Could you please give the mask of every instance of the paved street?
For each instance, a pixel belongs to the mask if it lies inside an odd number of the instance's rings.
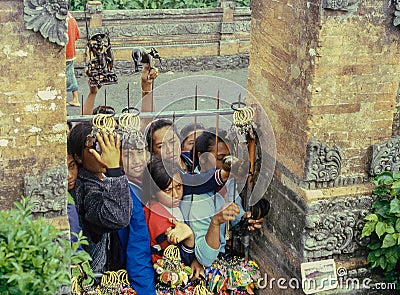
[[[247,69],[239,69],[239,70],[188,72],[179,72],[175,73],[171,72],[161,73],[155,82],[154,89],[154,97],[155,109],[157,112],[162,110],[169,111],[187,111],[188,115],[194,108],[194,97],[196,86],[198,95],[198,110],[211,109],[216,107],[215,97],[219,94],[220,102],[219,108],[230,108],[230,103],[246,97]],[[140,99],[141,95],[140,82],[140,74],[130,76],[118,76],[118,84],[103,86],[99,91],[95,106],[107,104],[115,108],[118,113],[128,105],[128,83],[129,87],[130,106],[137,106],[140,110]],[[80,101],[85,100],[89,90],[86,77],[78,78]],[[210,118],[204,118],[200,120],[208,127],[215,126],[216,121],[214,115]],[[81,108],[68,106],[67,111],[68,115],[78,115]],[[177,122],[179,128],[188,123],[189,119],[182,118]],[[229,124],[222,116],[220,122],[222,128],[227,128]],[[71,100],[71,93],[67,93],[67,101]]]

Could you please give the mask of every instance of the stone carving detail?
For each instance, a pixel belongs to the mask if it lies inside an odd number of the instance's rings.
[[[372,146],[372,157],[370,165],[370,169],[369,172],[370,176],[376,176],[384,171],[388,171],[393,173],[400,171],[400,135],[392,138],[388,141],[380,145],[376,144]]]
[[[394,16],[395,16],[393,20],[393,25],[396,26],[400,25],[400,0],[394,0],[394,4],[395,8]]]
[[[346,11],[353,10],[354,6],[356,6],[357,3],[358,5],[358,0],[323,0],[322,7],[326,9],[339,10]]]
[[[235,22],[235,31],[238,32],[250,32],[251,28],[251,22],[249,21],[244,21],[240,22]]]
[[[307,155],[305,164],[304,175],[304,181],[310,181],[321,182],[334,180],[339,176],[341,169],[342,152],[338,147],[334,146],[333,148],[319,142],[315,140],[310,140],[307,145]]]
[[[221,34],[233,34],[235,31],[235,26],[234,22],[225,22],[221,24]]]
[[[339,254],[354,253],[356,249],[367,244],[368,240],[360,238],[364,222],[363,218],[370,213],[369,210],[374,199],[369,196],[363,196],[358,198],[344,198],[331,200],[321,200],[311,203],[306,219],[305,234],[305,255],[309,258],[319,258]]]
[[[44,38],[49,39],[50,42],[63,46],[65,46],[68,40],[66,19],[68,10],[68,2],[63,0],[24,0],[24,16],[25,26],[27,29],[31,29],[35,32],[39,31]]]
[[[151,36],[163,36],[174,35],[197,34],[208,34],[217,33],[219,27],[219,23],[205,23],[201,24],[197,23],[189,23],[187,24],[165,24],[161,26],[152,24],[138,25],[116,26],[107,26],[107,29],[111,38],[116,36],[121,37],[128,37]],[[103,32],[105,28],[91,28],[91,33],[94,34]],[[82,36],[85,37],[85,32],[82,32]]]
[[[32,212],[37,213],[47,213],[53,211],[62,211],[66,209],[67,181],[66,182],[67,171],[65,165],[47,170],[38,178],[30,176],[26,176],[24,179],[24,193],[26,197],[30,197],[34,205]]]

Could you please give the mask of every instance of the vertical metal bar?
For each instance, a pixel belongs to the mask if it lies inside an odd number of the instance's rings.
[[[151,93],[151,111],[154,112],[154,78],[152,81],[152,87],[150,95]],[[152,69],[148,70],[151,71],[151,70]]]
[[[104,92],[104,105],[107,106],[107,90],[105,87]]]
[[[218,138],[219,134],[218,136],[219,126],[219,115],[217,112],[216,117],[216,134],[215,132],[216,140],[216,152],[218,156]],[[220,94],[219,88],[217,92],[216,103],[216,108],[218,111],[220,106],[220,102],[219,98]]]
[[[197,121],[197,117],[195,114],[194,119],[194,144],[192,148],[193,152],[192,153],[192,175],[194,172],[194,168],[195,170],[194,163],[195,155],[196,151],[196,147],[195,143],[196,141]],[[198,87],[196,84],[195,89],[194,104],[194,108],[196,112],[198,108]]]
[[[172,186],[172,190],[171,207],[171,214],[173,215],[174,210],[173,206],[174,194],[174,174],[173,176],[174,167],[175,163],[173,159],[172,166],[172,173],[171,178],[172,178],[171,182]],[[174,160],[175,156],[175,111],[173,114],[172,126],[171,126],[173,133],[173,153],[172,157]],[[180,163],[180,160],[179,158],[179,162]],[[179,164],[179,166],[181,165]],[[181,167],[177,167],[179,168]]]
[[[127,89],[127,101],[128,113],[130,113],[130,85],[128,82]]]
[[[81,98],[81,114],[83,114],[83,109],[84,101],[84,97],[82,93]]]

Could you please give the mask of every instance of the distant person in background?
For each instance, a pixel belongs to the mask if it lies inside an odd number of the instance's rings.
[[[187,125],[183,127],[180,133],[182,140],[181,147],[182,153],[185,153],[188,157],[190,153],[190,151],[193,147],[195,142],[195,139],[199,137],[205,129],[204,125],[201,123],[195,123],[197,124],[192,123]]]
[[[66,104],[70,106],[79,107],[80,105],[78,98],[78,85],[74,70],[74,60],[76,57],[76,47],[75,43],[80,37],[80,33],[79,28],[75,19],[69,11],[67,14],[67,22],[68,42],[66,45],[66,86],[67,92],[72,92],[73,100]]]

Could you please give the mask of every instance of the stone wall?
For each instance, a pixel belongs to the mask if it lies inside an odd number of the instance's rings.
[[[158,51],[163,61],[162,71],[195,71],[211,69],[217,69],[243,68],[248,66],[248,59],[250,40],[250,23],[251,13],[249,8],[239,8],[233,9],[229,5],[234,5],[229,1],[222,1],[228,5],[224,8],[198,9],[150,10],[99,11],[95,10],[87,14],[89,36],[99,32],[109,32],[115,60],[115,69],[118,74],[129,74],[133,73],[132,49],[139,46],[149,49],[154,46]],[[79,24],[81,32],[81,38],[77,44],[78,54],[76,62],[78,75],[82,75],[84,66],[84,54],[87,37],[85,17],[84,13],[77,11],[73,13]]]
[[[1,102],[0,113],[0,209],[5,209],[13,206],[13,202],[19,200],[23,195],[32,197],[36,205],[33,210],[37,213],[49,217],[66,215],[66,143],[65,72],[65,51],[63,46],[49,41],[54,35],[42,36],[48,33],[34,26],[39,31],[34,33],[33,29],[27,29],[29,16],[24,13],[24,1],[10,0],[2,0],[0,7],[0,35],[2,39],[0,43],[0,98]],[[66,29],[65,20],[59,24],[53,14],[44,16],[51,26],[61,37],[66,35]],[[35,20],[39,20],[40,16],[35,16]]]
[[[378,1],[263,1],[253,0],[252,7],[251,45],[248,89],[261,103],[271,122],[276,137],[277,163],[273,180],[266,195],[271,202],[271,210],[264,233],[256,238],[254,254],[267,263],[270,272],[287,277],[299,277],[301,262],[334,258],[338,265],[345,267],[356,275],[362,273],[366,264],[365,247],[366,241],[360,239],[363,217],[368,213],[373,200],[371,178],[383,170],[400,171],[394,156],[400,153],[398,137],[391,139],[394,113],[400,72],[398,43],[400,30],[392,25],[394,5],[383,5]]]

